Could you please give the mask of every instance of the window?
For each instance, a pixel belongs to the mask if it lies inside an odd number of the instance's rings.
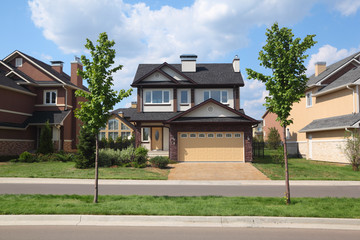
[[[123,123],[121,123],[121,130],[130,130],[130,128],[128,126]]]
[[[150,130],[150,128],[146,127],[144,128],[142,128],[142,142],[149,142]]]
[[[188,91],[186,90],[181,90],[180,93],[180,102],[181,104],[185,104],[189,103],[188,98]]]
[[[217,133],[216,136],[218,138],[223,138],[223,134],[221,133]]]
[[[150,91],[146,91],[145,94],[145,103],[154,104],[160,104],[169,103],[170,101],[170,92],[167,90],[154,90]]]
[[[105,139],[106,135],[105,137],[105,132],[100,132],[99,134],[99,138],[100,140]]]
[[[116,119],[110,119],[108,122],[108,126],[109,124],[108,129],[111,130],[118,130],[119,121]]]
[[[15,61],[15,67],[22,67],[23,59],[21,58],[16,58]]]
[[[108,135],[109,140],[110,138],[114,140],[116,140],[118,137],[118,132],[109,132]]]
[[[187,138],[187,134],[185,133],[183,133],[179,136],[182,138]]]
[[[208,133],[207,137],[208,135],[208,138],[214,138],[214,134],[212,133]]]
[[[219,102],[223,103],[227,103],[228,101],[228,96],[227,91],[223,90],[225,91],[216,90],[213,90],[209,91],[204,91],[204,101],[210,98],[211,98]]]
[[[198,136],[200,138],[205,138],[205,134],[203,133],[199,133]]]
[[[130,135],[130,132],[121,132],[121,138],[126,139],[128,139]]]
[[[308,92],[307,94],[306,92],[306,107],[311,107],[312,105],[312,92]]]
[[[232,138],[232,134],[230,133],[226,133],[225,136],[227,138]]]
[[[56,90],[47,90],[45,91],[44,92],[44,104],[56,104],[56,100],[57,92]]]
[[[190,136],[190,138],[196,138],[196,134],[195,133],[191,133]]]
[[[234,136],[236,138],[240,138],[241,136],[241,134],[239,133],[235,133]]]

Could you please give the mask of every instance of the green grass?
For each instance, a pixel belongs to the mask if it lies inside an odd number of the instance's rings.
[[[8,162],[0,164],[0,177],[13,177],[36,178],[69,178],[90,179],[94,178],[94,169],[78,169],[74,168],[75,162],[50,162],[28,163],[16,163]],[[154,168],[135,168],[118,167],[114,168],[99,168],[99,179],[122,179],[145,180],[166,180],[169,172],[169,170],[162,170]]]
[[[65,195],[0,195],[0,214],[71,214],[114,215],[173,215],[196,216],[272,216],[295,217],[315,217],[338,218],[360,218],[360,203],[359,199],[353,198],[292,198],[292,205],[286,206],[283,198],[267,197],[219,197],[215,196],[193,197],[173,197],[163,196],[159,197],[151,196],[99,196],[99,204],[92,204],[93,196]]]
[[[289,166],[290,180],[332,180],[355,181],[360,181],[360,172],[353,171],[351,165],[331,163],[309,160],[298,158],[289,158]],[[271,179],[274,180],[283,180],[285,177],[284,168],[279,164],[274,163],[271,157],[277,152],[274,150],[265,150],[265,158],[256,158],[253,163],[253,165]]]

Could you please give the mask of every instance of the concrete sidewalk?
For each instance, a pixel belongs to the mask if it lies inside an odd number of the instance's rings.
[[[339,219],[321,218],[267,217],[233,216],[145,216],[115,216],[93,215],[0,215],[0,226],[34,226],[38,225],[45,226],[107,226],[150,226],[173,227],[226,227],[259,228],[292,228],[315,229],[357,230],[360,230],[360,219]]]
[[[254,185],[273,186],[280,186],[284,185],[284,180],[219,180],[215,181],[215,180],[210,181],[206,180],[108,180],[100,179],[98,184],[105,185],[172,185],[202,185],[225,186],[237,186],[241,185],[248,186]],[[49,178],[0,178],[0,183],[15,184],[82,184],[87,185],[94,184],[94,179],[71,179]],[[297,180],[293,180],[295,181],[290,181],[290,185],[299,186],[360,186],[360,181],[321,181]]]

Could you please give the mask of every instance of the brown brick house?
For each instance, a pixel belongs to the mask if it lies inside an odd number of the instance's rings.
[[[233,63],[223,64],[196,64],[197,55],[181,55],[181,64],[139,64],[132,86],[137,88],[137,112],[133,113],[129,120],[135,124],[136,146],[142,145],[150,150],[150,155],[168,155],[172,160],[183,161],[231,161],[248,162],[252,161],[252,126],[256,125],[258,121],[246,115],[240,107],[240,89],[244,84],[240,70],[239,58],[234,58]]]
[[[75,151],[77,142],[77,136],[80,126],[80,122],[74,117],[74,109],[78,107],[78,103],[80,99],[75,97],[75,91],[79,89],[87,91],[87,88],[83,86],[81,77],[76,74],[77,69],[83,68],[78,58],[71,63],[71,77],[62,71],[63,62],[59,61],[52,61],[50,66],[43,62],[19,51],[15,51],[0,61],[0,155],[12,155],[19,154],[24,151],[30,151],[37,148],[41,128],[48,120],[52,128],[54,146],[56,150]]]

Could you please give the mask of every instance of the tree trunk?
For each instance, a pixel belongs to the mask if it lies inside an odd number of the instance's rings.
[[[93,202],[96,203],[98,202],[98,158],[99,154],[98,141],[98,134],[96,134],[95,139],[96,144],[95,159],[95,189],[94,198]]]
[[[285,183],[286,191],[285,189],[286,204],[289,205],[291,203],[290,198],[290,194],[289,177],[288,162],[287,151],[286,134],[286,126],[283,127],[284,146],[284,155],[285,173]]]

